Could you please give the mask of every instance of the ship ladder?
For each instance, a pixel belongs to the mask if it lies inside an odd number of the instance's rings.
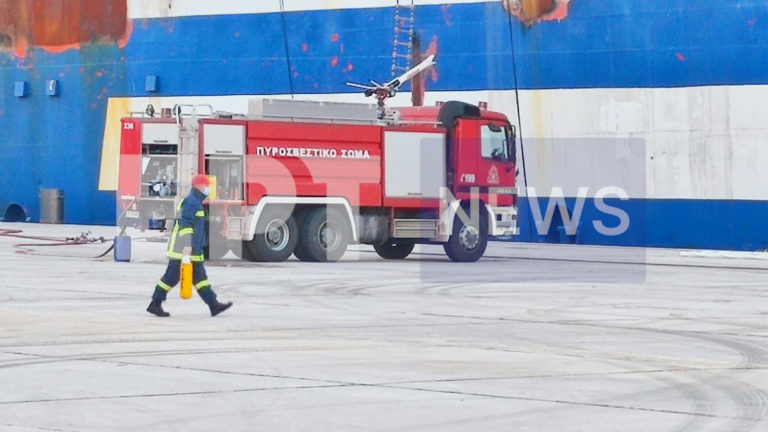
[[[401,0],[397,0],[395,8],[395,18],[393,49],[392,60],[392,77],[394,78],[401,75],[410,69],[412,55],[414,35],[414,19],[415,11],[414,0],[405,1],[401,5]]]

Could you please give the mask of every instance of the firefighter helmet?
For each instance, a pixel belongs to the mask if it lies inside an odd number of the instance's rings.
[[[192,177],[192,186],[194,187],[205,186],[210,186],[210,180],[207,175],[202,174],[198,174]]]

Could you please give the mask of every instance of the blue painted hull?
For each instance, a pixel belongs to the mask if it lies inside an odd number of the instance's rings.
[[[610,236],[599,233],[594,224],[598,222],[609,228],[617,227],[620,221],[617,217],[603,213],[597,208],[592,200],[585,201],[576,236],[567,237],[557,228],[563,226],[557,215],[548,229],[538,230],[527,199],[522,199],[518,207],[521,215],[519,240],[529,242],[571,243],[602,245],[662,247],[669,248],[716,249],[748,251],[768,250],[768,225],[760,215],[768,215],[768,201],[729,200],[635,199],[624,201],[605,199],[606,203],[626,213],[629,219],[629,228],[620,235]],[[540,198],[536,201],[543,215],[550,198]],[[575,198],[567,198],[566,202],[571,213],[575,204]]]

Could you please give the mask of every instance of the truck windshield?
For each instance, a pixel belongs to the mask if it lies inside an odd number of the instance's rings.
[[[508,161],[508,154],[507,137],[504,128],[491,124],[481,126],[481,149],[482,157],[500,161]]]

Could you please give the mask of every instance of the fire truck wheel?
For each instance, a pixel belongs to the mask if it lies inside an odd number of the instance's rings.
[[[278,262],[285,261],[294,252],[298,239],[298,227],[293,217],[285,214],[285,210],[275,209],[268,209],[261,215],[257,224],[256,231],[253,240],[246,242],[245,246],[252,257],[255,261],[266,262]]]
[[[334,208],[315,208],[307,212],[300,229],[299,244],[297,248],[297,257],[303,261],[322,262],[339,260],[345,252],[349,241],[349,233],[348,224],[343,214]]]
[[[373,245],[375,250],[380,257],[391,260],[401,260],[406,258],[411,253],[415,246],[415,242],[411,240],[395,239],[389,239],[387,241]]]
[[[458,215],[455,216],[453,230],[452,234],[448,242],[443,245],[446,253],[451,260],[455,262],[474,262],[480,259],[483,255],[486,249],[488,240],[488,226],[487,215],[482,211],[479,217],[479,221],[468,221],[465,224]]]
[[[242,241],[239,249],[242,254],[242,258],[248,261],[254,262],[257,261],[255,257],[251,253],[248,246],[248,242],[246,241]]]
[[[299,240],[294,251],[294,256],[299,260],[305,262],[311,262],[312,260],[310,254],[306,251],[300,237]],[[303,209],[294,213],[294,217],[298,225],[300,234],[305,222],[307,213],[308,214],[311,209]]]
[[[301,240],[297,245],[295,251],[294,249],[294,253],[295,257],[301,261],[306,262],[311,262],[312,260],[310,255],[304,248],[301,242]]]

